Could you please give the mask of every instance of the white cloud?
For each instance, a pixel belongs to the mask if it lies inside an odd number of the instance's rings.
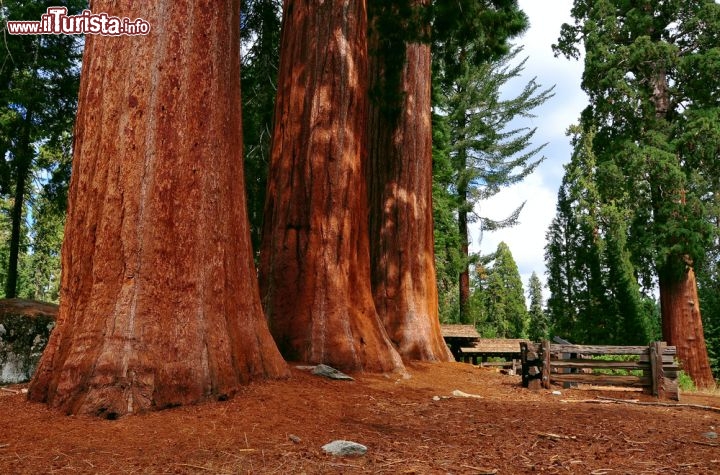
[[[500,242],[505,242],[509,247],[518,266],[522,279],[526,286],[532,272],[536,272],[544,283],[545,264],[544,259],[545,234],[555,214],[556,196],[557,191],[546,185],[539,174],[533,174],[524,181],[505,190],[490,199],[479,204],[475,211],[479,214],[492,219],[501,219],[507,217],[522,201],[526,203],[516,227],[485,233],[481,236],[478,226],[473,229],[471,251],[485,254],[495,251]]]
[[[580,113],[587,103],[587,97],[580,88],[583,66],[582,61],[569,60],[562,57],[555,58],[550,46],[557,41],[562,23],[571,22],[570,12],[573,0],[556,0],[545,2],[534,0],[520,0],[519,4],[529,17],[531,26],[524,36],[515,42],[525,46],[521,57],[529,56],[522,77],[508,85],[507,95],[515,94],[530,80],[535,77],[538,82],[546,87],[555,84],[555,96],[535,111],[537,117],[512,124],[515,126],[537,127],[534,145],[549,143],[543,151],[547,159],[534,174],[528,177],[524,182],[504,190],[490,200],[480,203],[478,211],[481,215],[497,219],[505,217],[521,203],[527,201],[517,226],[508,229],[484,233],[481,241],[478,225],[471,229],[472,240],[471,251],[487,253],[495,250],[499,242],[504,241],[509,246],[527,289],[527,281],[534,270],[545,283],[545,267],[544,256],[545,234],[555,214],[557,192],[563,175],[563,164],[569,162],[572,151],[565,133],[568,127],[578,121]]]

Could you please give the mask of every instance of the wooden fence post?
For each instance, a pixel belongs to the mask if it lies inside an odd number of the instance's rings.
[[[543,361],[542,372],[542,385],[544,389],[550,389],[550,359],[550,344],[549,340],[542,340],[542,357]]]
[[[663,354],[666,346],[666,342],[653,342],[650,353],[653,382],[652,381],[654,395],[663,400],[666,396],[665,391],[665,378],[663,364]]]

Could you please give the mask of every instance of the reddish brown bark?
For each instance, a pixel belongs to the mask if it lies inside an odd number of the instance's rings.
[[[250,243],[243,185],[239,71],[239,0],[212,2],[177,0],[141,1],[93,1],[92,10],[122,17],[143,17],[153,27],[149,37],[87,37],[83,64],[67,222],[62,255],[62,295],[57,325],[29,389],[30,400],[45,402],[68,413],[89,413],[113,418],[124,414],[229,396],[250,379],[287,376],[287,368],[271,338],[261,308]]]
[[[367,153],[367,18],[364,0],[333,0],[324,2],[285,0],[278,89],[260,268],[262,295],[272,332],[283,354],[289,359],[328,364],[348,370],[385,371],[402,368],[401,359],[390,343],[376,313],[371,293],[367,228],[367,198],[364,177]]]
[[[370,239],[372,288],[377,311],[391,340],[403,358],[409,360],[449,361],[452,357],[440,333],[437,286],[435,274],[432,204],[432,157],[430,48],[428,44],[407,43],[404,65],[388,64],[387,58],[379,48],[372,48],[370,73],[371,89],[384,87],[383,78],[387,69],[402,67],[401,83],[396,91],[390,91],[390,95],[402,97],[398,112],[386,110],[382,101],[371,101],[368,133],[370,139],[368,178],[370,209]],[[378,30],[373,29],[373,43],[376,47],[380,42]]]
[[[698,388],[711,388],[715,387],[705,342],[695,275],[693,270],[690,266],[681,280],[661,274],[659,279],[663,337],[669,344],[677,347],[677,354],[685,372],[691,377]]]

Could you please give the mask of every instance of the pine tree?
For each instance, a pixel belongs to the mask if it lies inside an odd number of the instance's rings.
[[[548,269],[548,286],[551,292],[548,309],[555,333],[573,342],[591,344],[647,344],[651,331],[651,316],[648,312],[635,275],[635,269],[626,245],[628,231],[629,199],[620,195],[615,197],[623,206],[604,202],[599,190],[599,171],[592,145],[594,133],[573,125],[570,130],[574,152],[570,163],[566,165],[562,184],[558,196],[557,213],[549,230],[546,257]]]
[[[696,176],[709,172],[709,163],[697,159],[691,148],[697,140],[686,140],[702,130],[697,119],[718,116],[715,82],[720,68],[715,58],[720,28],[720,5],[712,0],[701,0],[633,3],[622,0],[576,0],[572,13],[576,23],[563,25],[556,53],[578,58],[577,44],[582,42],[586,51],[583,88],[588,94],[591,104],[583,113],[583,126],[597,128],[593,147],[604,175],[599,182],[606,201],[617,192],[633,197],[633,214],[628,242],[640,274],[656,276],[659,285],[664,339],[676,347],[685,368],[700,388],[713,384],[703,333],[695,277],[695,266],[702,261],[710,232],[702,197],[708,191],[696,186]]]
[[[527,310],[523,287],[517,266],[507,245],[501,241],[494,255],[494,263],[488,271],[484,285],[475,290],[483,293],[482,297],[484,318],[479,324],[481,334],[488,337],[513,338],[528,338],[529,318]]]
[[[537,156],[544,146],[532,147],[531,142],[536,129],[532,128],[508,129],[509,122],[518,117],[532,117],[532,110],[552,97],[552,88],[543,89],[533,78],[516,97],[501,100],[501,90],[507,82],[519,76],[523,69],[525,61],[514,63],[521,49],[517,48],[494,61],[476,65],[469,62],[463,65],[446,64],[444,55],[435,61],[438,72],[436,79],[436,106],[448,127],[451,146],[449,153],[454,173],[451,188],[455,196],[461,257],[465,260],[459,276],[459,300],[461,320],[467,320],[470,285],[469,267],[473,263],[469,251],[469,225],[479,219],[482,230],[490,231],[515,224],[523,205],[519,206],[507,219],[496,221],[476,216],[475,211],[477,203],[496,194],[503,188],[519,182],[534,171],[543,158]],[[470,42],[466,47],[469,55],[477,45]]]
[[[533,271],[530,278],[528,288],[528,296],[530,301],[530,305],[528,310],[529,320],[529,328],[528,335],[531,340],[536,342],[549,338],[549,322],[543,304],[542,283],[536,272]]]

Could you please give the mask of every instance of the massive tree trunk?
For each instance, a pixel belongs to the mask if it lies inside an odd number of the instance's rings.
[[[387,93],[396,95],[400,103],[399,110],[388,110],[380,100],[371,100],[369,124],[369,157],[368,178],[370,209],[371,276],[374,299],[378,313],[391,340],[403,358],[409,360],[450,361],[452,357],[441,335],[439,322],[437,284],[435,274],[432,205],[432,157],[430,44],[410,43],[405,44],[405,65],[389,63],[387,53],[379,48],[381,32],[373,28],[370,67],[370,89],[392,87]],[[399,85],[382,83],[388,68],[403,68]]]
[[[287,368],[271,338],[262,312],[250,244],[243,186],[239,72],[239,0],[208,3],[190,0],[160,0],[153,2],[108,1],[92,1],[92,10],[122,17],[141,17],[151,23],[152,31],[148,37],[115,37],[87,36],[75,133],[73,170],[69,196],[69,207],[62,256],[62,295],[57,325],[29,389],[30,400],[45,402],[68,413],[89,413],[111,418],[130,413],[228,397],[251,379],[287,376]]]
[[[661,271],[659,280],[663,337],[669,344],[677,347],[677,354],[685,372],[692,378],[696,386],[700,388],[713,388],[714,384],[703,331],[696,281],[692,266],[689,266],[683,277],[679,279],[675,276]]]
[[[329,0],[324,2],[285,0],[274,133],[260,264],[261,290],[272,333],[284,355],[289,359],[328,364],[348,370],[387,371],[402,368],[402,361],[390,342],[375,310],[371,291],[368,239],[368,212],[365,176],[367,153],[367,20],[365,0]]]

